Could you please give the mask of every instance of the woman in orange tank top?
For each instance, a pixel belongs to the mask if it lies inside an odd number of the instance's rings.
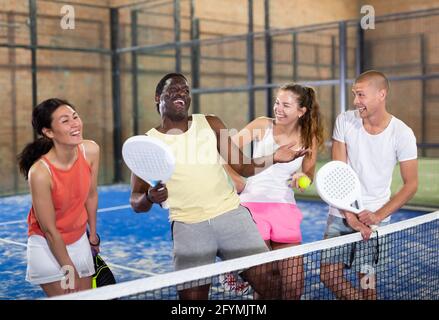
[[[91,277],[94,272],[94,268],[91,250],[99,251],[99,238],[96,231],[96,214],[98,201],[97,182],[99,159],[99,146],[91,140],[82,140],[82,121],[72,105],[64,100],[53,98],[40,103],[32,112],[32,126],[41,137],[25,147],[19,157],[20,170],[28,180],[33,203],[28,216],[28,239],[27,256],[28,262],[26,280],[34,284],[39,284],[48,297],[73,292],[91,288]],[[88,240],[86,235],[87,224],[89,229]]]

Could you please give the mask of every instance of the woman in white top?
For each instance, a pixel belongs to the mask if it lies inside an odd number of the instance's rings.
[[[269,155],[281,145],[296,142],[294,149],[303,149],[310,150],[307,154],[288,163],[276,164],[245,180],[228,167],[227,169],[233,180],[240,196],[241,204],[249,209],[266,244],[272,250],[288,247],[300,244],[302,239],[300,228],[302,214],[296,203],[291,186],[299,189],[298,182],[299,178],[305,175],[312,180],[314,176],[318,147],[323,144],[323,127],[315,92],[312,88],[293,83],[283,85],[279,88],[274,106],[274,118],[260,117],[250,123],[231,139],[242,149],[254,142],[253,158]],[[277,267],[280,274],[280,292],[279,297],[283,299],[300,299],[304,281],[302,256],[280,262]]]

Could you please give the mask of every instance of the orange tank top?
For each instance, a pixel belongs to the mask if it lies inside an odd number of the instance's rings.
[[[91,183],[91,167],[87,162],[82,150],[78,145],[78,152],[77,159],[71,168],[67,170],[58,169],[44,156],[38,161],[44,161],[50,172],[52,181],[51,194],[56,216],[56,226],[61,234],[65,244],[71,244],[77,241],[85,233],[88,219],[87,211],[85,205],[88,196]],[[44,237],[43,233],[36,218],[34,207],[32,206],[28,215],[28,235],[40,235]]]

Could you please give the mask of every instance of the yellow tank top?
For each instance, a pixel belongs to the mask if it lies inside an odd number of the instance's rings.
[[[175,170],[171,179],[166,182],[168,190],[168,202],[170,209],[170,220],[188,223],[196,223],[213,218],[238,207],[240,202],[232,182],[222,166],[220,156],[217,150],[217,140],[216,135],[203,114],[192,114],[192,124],[186,132],[174,132],[178,134],[164,134],[153,128],[146,133],[149,136],[156,137],[169,145],[175,157],[176,163]]]

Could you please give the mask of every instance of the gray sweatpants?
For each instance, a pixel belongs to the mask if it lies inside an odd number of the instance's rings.
[[[244,256],[265,252],[269,250],[262,238],[247,208],[240,206],[235,209],[203,222],[189,224],[177,221],[173,221],[174,262],[175,270],[179,270],[209,264],[215,262],[217,256],[224,260],[232,259]]]

